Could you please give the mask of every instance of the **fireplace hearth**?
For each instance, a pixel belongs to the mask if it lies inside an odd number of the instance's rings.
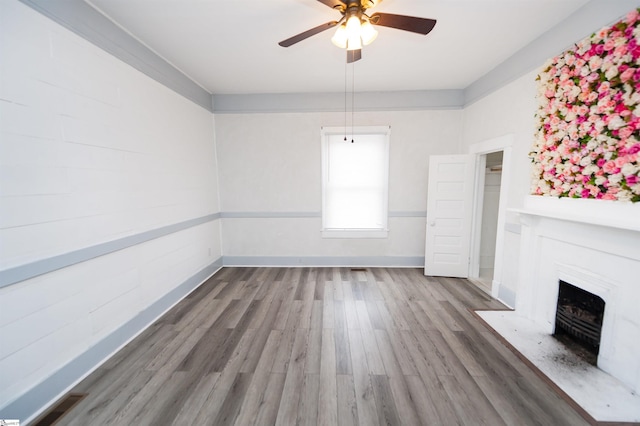
[[[593,365],[597,365],[597,358],[599,351],[605,305],[604,300],[600,297],[566,282],[560,279],[558,299],[555,321],[555,337],[583,359]]]

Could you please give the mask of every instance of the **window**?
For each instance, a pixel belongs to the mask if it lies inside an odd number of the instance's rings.
[[[323,236],[331,238],[383,238],[387,236],[388,172],[390,127],[368,126],[353,128],[353,144],[350,128],[345,142],[345,133],[343,128],[322,128],[322,139],[323,209],[322,213],[323,227]]]

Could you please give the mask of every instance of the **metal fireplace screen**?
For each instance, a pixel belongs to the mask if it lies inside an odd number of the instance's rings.
[[[560,331],[568,334],[594,348],[598,348],[600,343],[603,316],[605,303],[602,298],[565,282],[560,280],[560,286],[556,316],[556,335]]]

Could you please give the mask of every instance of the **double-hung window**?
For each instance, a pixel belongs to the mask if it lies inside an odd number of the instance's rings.
[[[367,126],[348,129],[346,142],[344,128],[323,128],[321,133],[322,145],[323,206],[322,212],[323,236],[330,238],[383,238],[387,236],[389,146],[390,128],[386,126]]]

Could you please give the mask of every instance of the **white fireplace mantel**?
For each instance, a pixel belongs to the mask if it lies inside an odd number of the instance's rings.
[[[530,196],[525,199],[523,208],[509,210],[519,215],[544,217],[579,223],[594,225],[640,232],[640,203],[633,203],[588,199],[576,199],[539,196]]]

